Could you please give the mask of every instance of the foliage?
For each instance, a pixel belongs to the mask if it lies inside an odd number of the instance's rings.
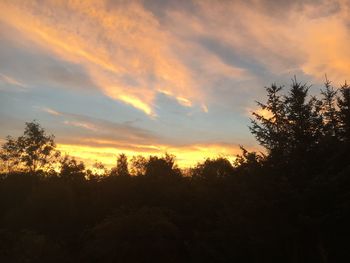
[[[145,165],[145,175],[148,176],[156,177],[171,176],[175,176],[180,175],[180,171],[175,164],[175,156],[166,153],[164,157],[150,156],[146,164]]]
[[[0,156],[3,162],[5,162],[8,170],[11,171],[13,167],[16,167],[33,172],[40,170],[45,170],[52,168],[52,164],[56,161],[59,156],[59,152],[55,150],[56,145],[55,144],[53,135],[47,135],[42,127],[35,121],[31,122],[27,122],[23,135],[15,139],[10,136],[8,136],[5,143],[3,144]]]
[[[117,163],[116,167],[112,168],[111,171],[110,175],[113,176],[130,176],[129,170],[128,167],[128,160],[126,155],[124,154],[120,154],[117,159]]]
[[[338,114],[339,118],[339,128],[341,132],[341,136],[342,140],[349,141],[350,139],[350,87],[346,82],[340,89],[341,97],[338,98],[338,104],[339,110]]]
[[[100,163],[96,163],[92,170],[86,170],[84,164],[68,156],[61,157],[56,164],[50,157],[54,152],[53,137],[46,135],[44,130],[36,123],[27,126],[25,134],[17,139],[9,137],[2,147],[1,158],[8,166],[0,178],[0,262],[212,262],[350,262],[348,239],[350,235],[350,165],[349,115],[350,89],[346,84],[336,91],[327,80],[319,98],[308,96],[309,87],[294,80],[288,93],[282,93],[284,88],[273,85],[267,89],[267,103],[257,102],[262,111],[254,112],[251,129],[258,142],[266,149],[266,153],[249,152],[244,147],[233,163],[222,157],[208,159],[191,169],[187,176],[183,175],[172,155],[143,157],[137,156],[128,160],[125,155],[118,155],[116,167],[109,171]],[[44,168],[55,164],[59,166],[56,174]],[[48,144],[50,151],[43,151]]]
[[[225,158],[221,157],[219,157],[215,159],[206,159],[203,163],[199,163],[196,167],[192,169],[191,174],[192,177],[197,177],[205,179],[210,179],[223,178],[229,176],[233,173],[233,167],[231,163]]]
[[[59,168],[60,172],[59,174],[61,178],[68,180],[83,180],[85,177],[85,166],[83,162],[79,162],[77,161],[73,158],[66,155],[60,161],[60,166]]]

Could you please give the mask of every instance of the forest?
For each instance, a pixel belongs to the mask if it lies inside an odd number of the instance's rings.
[[[87,169],[84,163],[61,153],[56,148],[55,139],[36,121],[26,123],[23,135],[17,138],[8,136],[1,147],[0,202],[0,262],[206,262],[350,262],[349,236],[350,237],[350,88],[346,83],[337,89],[327,79],[318,96],[310,96],[310,85],[299,82],[294,78],[288,88],[274,84],[266,88],[266,101],[256,103],[260,110],[253,113],[251,120],[250,131],[265,150],[261,153],[248,151],[242,146],[242,151],[233,162],[223,157],[208,159],[185,172],[176,165],[176,157],[172,155],[127,158],[124,154],[116,156],[116,166],[108,170],[100,162],[92,169]]]

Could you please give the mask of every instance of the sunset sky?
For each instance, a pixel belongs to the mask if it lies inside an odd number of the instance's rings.
[[[130,156],[138,154],[147,155],[169,153],[175,154],[181,167],[190,166],[206,158],[220,155],[232,157],[239,152],[239,144],[251,149],[259,149],[248,128],[250,112],[256,109],[255,100],[264,100],[264,87],[274,82],[288,86],[292,77],[296,75],[298,80],[313,83],[312,91],[319,92],[326,73],[336,86],[350,77],[350,1],[284,1],[262,0],[231,1],[149,0],[131,1],[73,0],[69,1],[51,0],[0,0],[0,138],[3,142],[7,135],[19,136],[23,132],[24,123],[36,119],[50,133],[55,134],[58,147],[64,152],[76,156],[90,164],[97,160],[101,161],[109,167],[115,163],[116,155],[123,152]]]

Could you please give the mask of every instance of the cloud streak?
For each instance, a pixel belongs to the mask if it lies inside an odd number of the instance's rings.
[[[26,88],[28,86],[24,84],[18,80],[17,80],[10,76],[3,74],[0,73],[0,83],[9,84],[9,85],[17,87],[21,89],[22,90]]]

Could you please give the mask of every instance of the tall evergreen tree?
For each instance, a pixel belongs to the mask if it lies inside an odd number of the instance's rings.
[[[323,127],[323,133],[328,136],[333,137],[337,137],[339,130],[338,119],[336,105],[336,100],[337,92],[331,85],[331,83],[327,78],[325,84],[325,89],[321,90],[322,100],[322,115],[324,124]]]
[[[322,118],[319,114],[321,107],[321,103],[314,97],[308,98],[308,92],[310,87],[305,84],[302,84],[295,79],[294,78],[289,94],[285,98],[286,113],[289,136],[290,150],[298,155],[303,154],[308,151],[309,151],[317,144],[320,137],[322,124]]]
[[[342,139],[346,141],[350,141],[350,87],[346,82],[340,89],[340,95],[341,95],[338,99],[339,114],[340,128]]]
[[[277,158],[281,158],[286,151],[288,142],[288,131],[286,115],[286,110],[283,98],[279,93],[282,91],[282,86],[278,87],[274,84],[266,88],[268,98],[266,104],[260,102],[256,102],[261,109],[261,111],[253,112],[255,119],[251,119],[252,125],[249,127],[252,133],[256,138],[258,142],[268,150],[270,157]]]

